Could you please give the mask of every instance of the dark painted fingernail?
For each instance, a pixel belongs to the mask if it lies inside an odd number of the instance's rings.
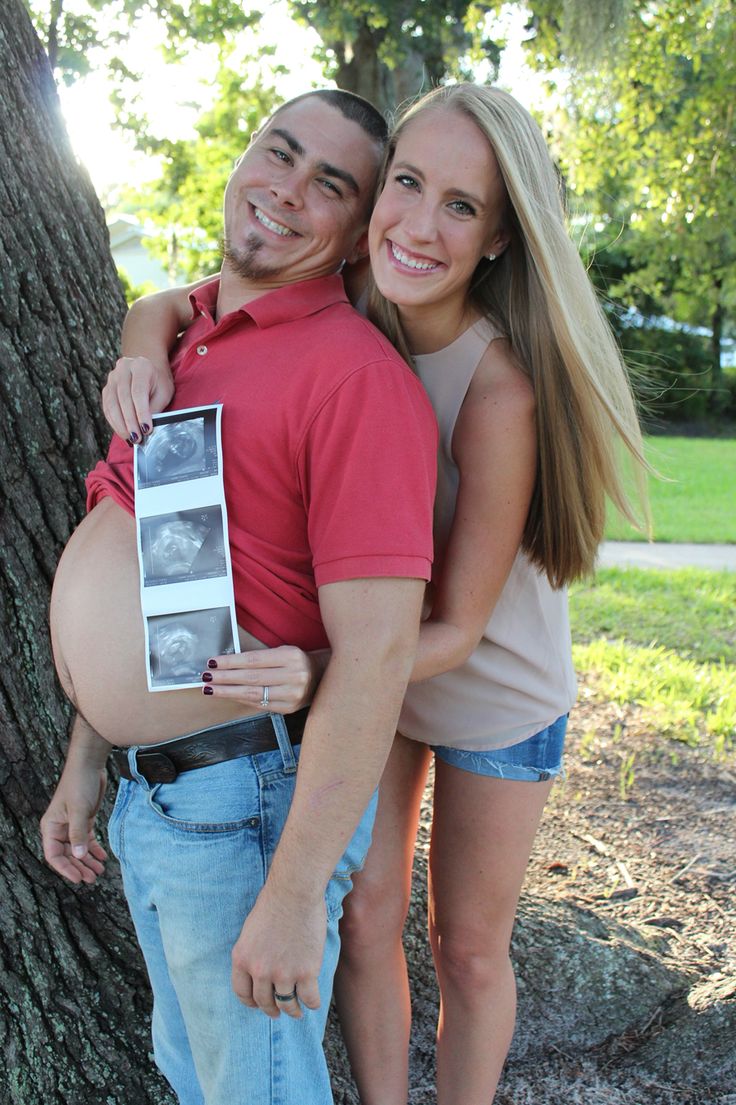
[[[214,669],[218,667],[217,662],[215,659],[209,659],[207,663],[208,668]]]
[[[130,439],[124,439],[126,443],[129,447],[133,448],[134,444]]]
[[[150,425],[146,423],[142,423],[141,425],[141,429],[144,435],[150,433]]]
[[[202,681],[207,683],[212,682],[213,678],[211,672],[207,671],[202,674]]]
[[[135,432],[131,432],[130,437],[130,441],[135,444],[138,440],[138,434]]]
[[[203,694],[206,695],[213,695],[214,693],[214,688],[211,686],[207,686],[203,687]]]

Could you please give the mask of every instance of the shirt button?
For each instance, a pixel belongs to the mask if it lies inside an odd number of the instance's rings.
[[[207,345],[199,345],[196,350],[198,355],[203,356],[207,354],[208,350]]]

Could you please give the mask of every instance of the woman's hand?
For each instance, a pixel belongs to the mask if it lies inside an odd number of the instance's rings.
[[[174,395],[174,384],[170,368],[167,361],[154,362],[145,356],[122,356],[110,373],[102,394],[103,412],[114,432],[131,443],[141,442],[152,429],[152,414],[159,413],[167,407]]]
[[[330,654],[329,650],[307,653],[294,646],[281,646],[271,649],[261,649],[217,656],[208,662],[208,670],[202,674],[203,694],[232,699],[250,707],[266,709],[264,688],[268,688],[268,710],[275,713],[290,714],[310,704]]]

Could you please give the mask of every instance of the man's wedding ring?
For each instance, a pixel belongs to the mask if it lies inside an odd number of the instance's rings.
[[[280,994],[274,990],[274,999],[278,1002],[284,1003],[297,999],[297,990],[295,986],[291,993],[285,994]]]
[[[267,709],[269,705],[270,698],[269,687],[264,685],[263,690],[263,694],[259,704],[262,708]]]

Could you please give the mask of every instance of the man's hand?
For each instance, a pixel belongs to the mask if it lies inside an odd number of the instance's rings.
[[[114,432],[131,443],[142,442],[152,428],[152,414],[162,412],[172,400],[174,393],[174,382],[168,362],[155,362],[144,356],[123,356],[116,363],[102,392],[103,412]]]
[[[41,834],[45,860],[55,872],[75,884],[85,883],[92,884],[104,871],[104,863],[108,855],[94,837],[94,821],[104,794],[106,783],[106,771],[93,763],[86,764],[76,759],[67,763],[54,795],[41,821]]]
[[[282,1012],[296,1019],[303,1017],[300,1003],[312,1010],[320,1007],[318,979],[323,958],[326,933],[326,910],[324,897],[320,897],[307,904],[297,904],[295,899],[280,900],[265,886],[245,922],[232,954],[232,985],[237,997],[247,1006],[260,1009],[270,1017],[277,1018]],[[288,1001],[276,1001],[274,994],[289,995],[296,989],[297,996]]]

